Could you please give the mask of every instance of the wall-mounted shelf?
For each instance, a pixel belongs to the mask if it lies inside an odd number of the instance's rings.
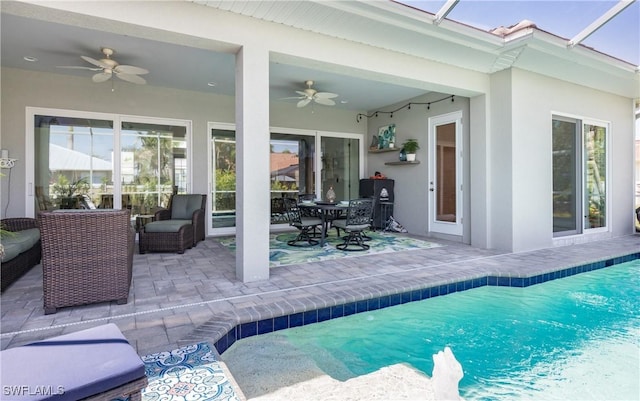
[[[420,161],[397,161],[393,162],[385,162],[385,165],[415,165],[420,164]]]
[[[397,151],[398,152],[402,149],[396,148],[386,148],[382,149],[370,149],[369,148],[368,153],[381,153]]]

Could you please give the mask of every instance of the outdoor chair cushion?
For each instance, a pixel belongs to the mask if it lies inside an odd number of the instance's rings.
[[[166,220],[154,221],[146,224],[144,228],[146,233],[159,232],[167,233],[168,232],[177,232],[185,225],[192,225],[192,219],[173,219],[171,220]]]
[[[18,400],[22,401],[41,400],[53,400],[57,401],[78,400],[108,391],[145,377],[145,365],[115,324],[111,323],[9,349],[0,352],[0,360],[2,364],[1,376],[3,388],[15,388],[19,390],[12,396],[3,391],[3,400]],[[30,390],[28,394],[21,390],[23,388]]]
[[[12,259],[16,256],[28,250],[36,244],[40,239],[40,232],[38,228],[30,228],[2,236],[2,243],[5,249],[5,254],[2,259],[2,261],[8,261]]]
[[[192,220],[193,212],[201,208],[202,200],[202,195],[198,194],[191,194],[187,195],[173,196],[171,204],[171,219],[175,219]]]

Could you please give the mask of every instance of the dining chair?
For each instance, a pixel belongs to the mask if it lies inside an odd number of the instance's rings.
[[[318,245],[320,242],[314,239],[313,230],[314,230],[322,225],[322,220],[318,217],[307,217],[303,216],[301,209],[298,205],[298,201],[296,199],[288,198],[284,198],[284,202],[290,226],[296,227],[299,231],[298,235],[294,239],[287,242],[288,246],[304,247]]]
[[[350,200],[345,219],[338,219],[333,221],[332,224],[335,228],[344,230],[346,234],[343,238],[343,243],[336,245],[336,248],[345,251],[362,251],[367,250],[371,247],[365,243],[366,239],[363,231],[371,227],[371,221],[373,210],[373,198],[361,198]]]

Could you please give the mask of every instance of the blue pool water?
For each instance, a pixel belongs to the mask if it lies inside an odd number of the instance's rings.
[[[355,315],[278,332],[297,348],[303,350],[329,375],[340,381],[366,374],[392,364],[408,363],[430,376],[433,369],[432,355],[449,346],[463,367],[464,377],[460,383],[460,393],[466,400],[551,400],[640,400],[640,259],[630,262],[525,288],[485,287]]]

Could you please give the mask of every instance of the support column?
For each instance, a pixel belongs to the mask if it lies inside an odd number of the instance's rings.
[[[239,280],[247,282],[269,279],[270,178],[269,177],[270,164],[269,153],[270,148],[269,115],[269,51],[262,46],[255,44],[243,46],[236,56],[236,104],[236,202],[236,275]]]

